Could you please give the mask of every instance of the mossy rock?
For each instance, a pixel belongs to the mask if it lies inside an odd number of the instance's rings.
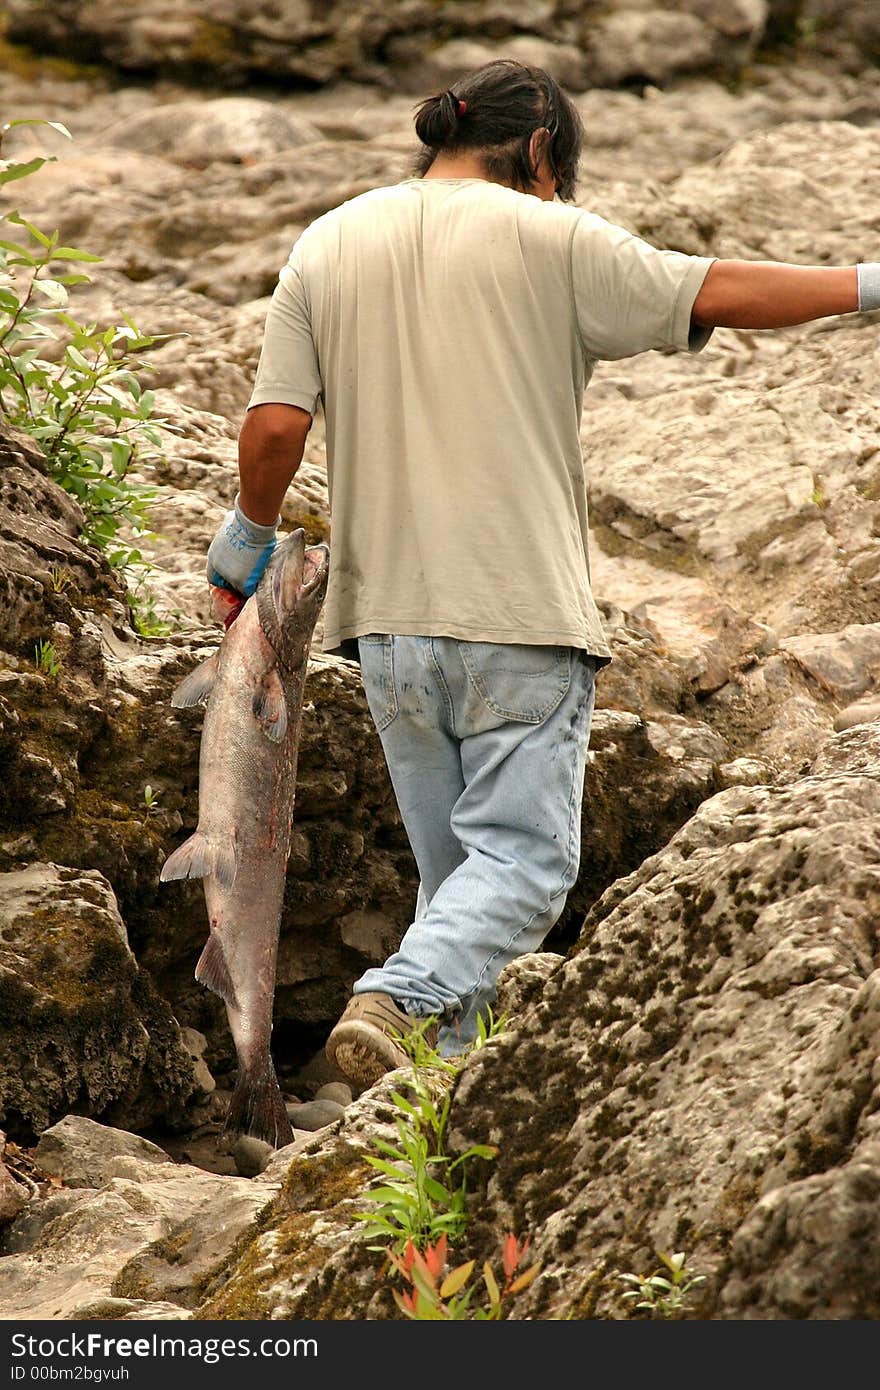
[[[103,1117],[129,1126],[182,1115],[195,1087],[191,1058],[182,1044],[176,1022],[132,956],[111,887],[99,872],[34,863],[27,868],[0,875],[0,1123],[11,1136],[24,1143],[69,1111]]]

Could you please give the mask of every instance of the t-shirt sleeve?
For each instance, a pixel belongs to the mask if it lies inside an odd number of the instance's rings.
[[[584,212],[575,225],[571,243],[572,275],[580,336],[587,356],[611,361],[652,349],[673,348],[695,352],[704,348],[713,330],[690,324],[693,304],[714,258],[693,256],[657,248],[620,227]]]
[[[323,391],[316,349],[312,334],[308,298],[297,248],[295,246],[290,258],[281,271],[267,314],[262,348],[253,390],[247,409],[266,403],[282,403],[296,406],[314,415],[318,398]]]

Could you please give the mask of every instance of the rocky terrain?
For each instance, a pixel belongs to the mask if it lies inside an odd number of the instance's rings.
[[[417,882],[355,666],[313,651],[306,694],[293,844],[279,958],[274,1050],[297,1141],[274,1156],[248,1144],[220,1154],[214,1144],[233,1072],[224,1008],[192,979],[206,927],[200,884],[158,884],[160,863],[196,824],[199,712],[171,710],[171,689],[219,641],[202,580],[205,549],[235,489],[237,433],[256,363],[267,300],[292,243],[314,216],[367,188],[406,176],[413,153],[412,110],[420,94],[501,53],[551,65],[574,94],[588,131],[578,201],[660,245],[699,254],[837,264],[876,258],[880,175],[880,31],[874,6],[821,0],[682,0],[664,7],[543,0],[335,5],[78,0],[9,0],[0,57],[7,116],[62,120],[75,138],[24,126],[4,138],[4,157],[50,154],[54,162],[4,191],[36,223],[104,257],[70,302],[79,319],[114,324],[124,312],[163,342],[144,356],[164,443],[143,474],[158,487],[151,586],[168,634],[139,636],[120,575],[81,537],[82,515],[27,434],[0,425],[0,1124],[0,1317],[386,1318],[398,1315],[360,1234],[367,1148],[393,1118],[388,1082],[354,1098],[322,1060],[322,1044],[356,976],[391,950],[408,923]],[[584,805],[581,878],[544,952],[509,969],[502,993],[508,1029],[465,1063],[450,1111],[453,1144],[497,1144],[497,1158],[473,1172],[466,1257],[493,1258],[506,1232],[529,1236],[543,1272],[509,1312],[513,1318],[629,1317],[618,1274],[652,1268],[660,1250],[681,1249],[705,1276],[697,1315],[713,1319],[877,1317],[877,1095],[880,718],[880,315],[865,314],[771,334],[718,331],[699,357],[660,353],[599,366],[584,403],[583,444],[590,482],[593,583],[615,659],[599,678]],[[332,544],[321,420],[316,420],[283,519]],[[50,639],[61,660],[55,675],[37,669],[34,647]]]

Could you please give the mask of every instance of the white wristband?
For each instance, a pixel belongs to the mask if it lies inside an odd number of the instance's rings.
[[[858,297],[858,310],[863,313],[880,308],[880,263],[859,263],[857,267]]]

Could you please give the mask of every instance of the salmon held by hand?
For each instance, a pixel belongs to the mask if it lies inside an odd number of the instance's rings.
[[[255,591],[228,629],[217,654],[193,671],[174,692],[171,705],[180,708],[206,703],[200,751],[198,828],[167,860],[161,872],[161,880],[203,877],[210,934],[195,971],[196,978],[224,999],[240,1068],[223,1131],[227,1137],[251,1133],[278,1148],[294,1139],[270,1054],[278,938],[291,833],[304,686],[310,642],[327,586],[329,551],[324,545],[306,549],[303,529],[295,530],[278,545]]]

